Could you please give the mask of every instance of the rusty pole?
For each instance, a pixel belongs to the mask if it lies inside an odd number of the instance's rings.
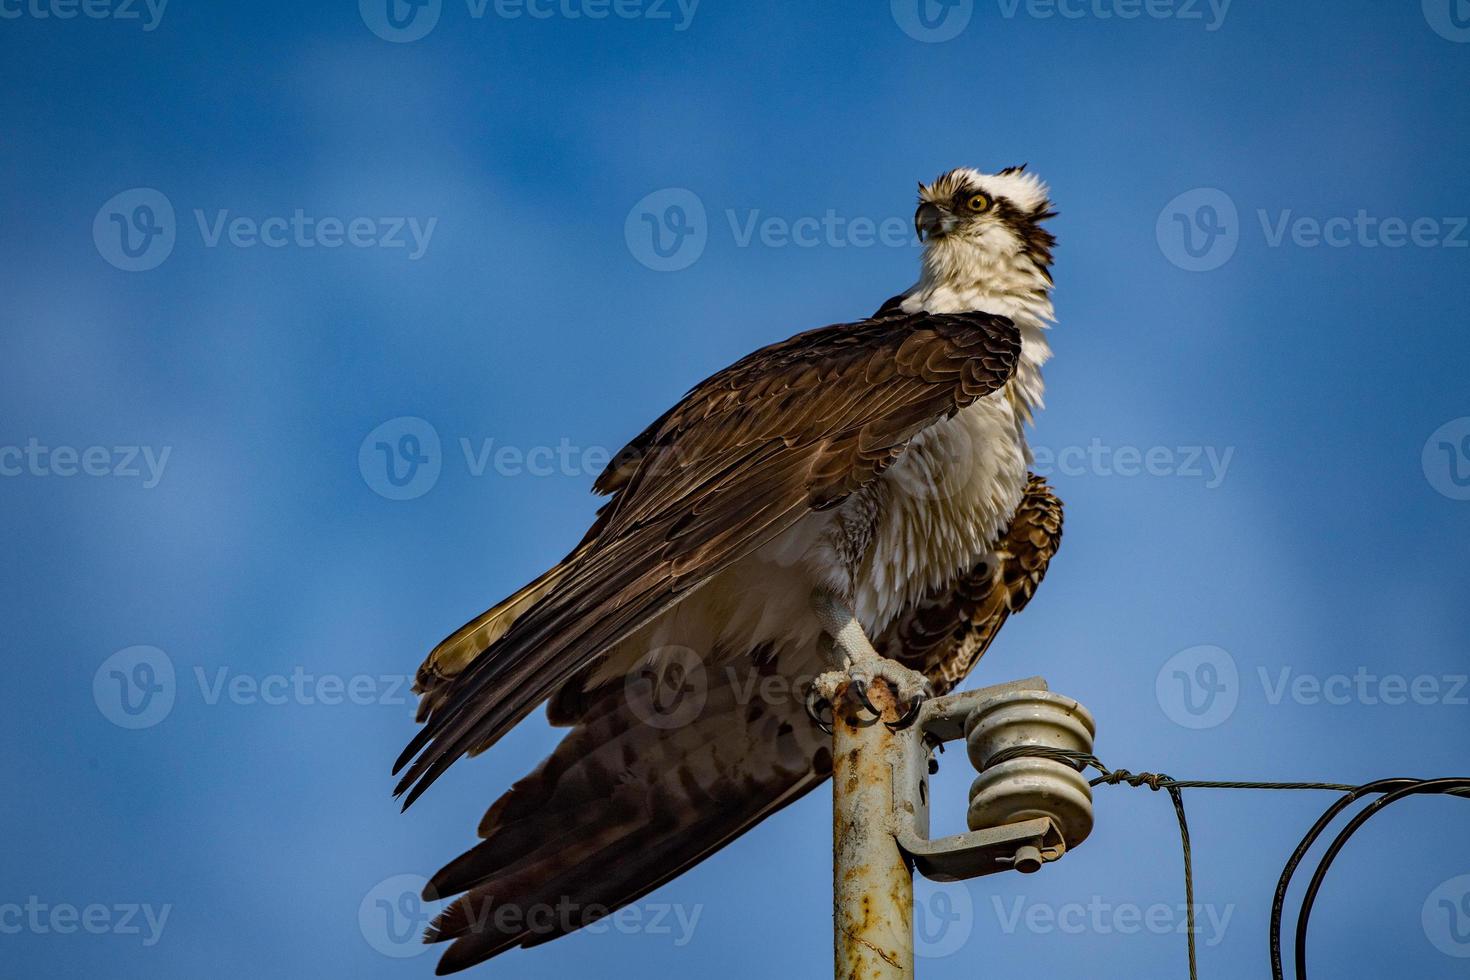
[[[901,714],[895,695],[885,680],[876,679],[867,690],[869,702],[883,714],[877,719],[860,707],[848,684],[840,686],[833,701],[834,900],[835,980],[912,980],[914,974],[912,931],[913,888],[910,868],[898,845],[892,824],[895,811],[894,771],[902,748],[900,738],[884,722],[895,722]]]

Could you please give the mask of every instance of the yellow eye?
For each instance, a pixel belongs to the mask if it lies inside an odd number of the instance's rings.
[[[977,193],[971,196],[966,203],[967,208],[972,212],[982,212],[990,207],[990,201],[986,195]]]

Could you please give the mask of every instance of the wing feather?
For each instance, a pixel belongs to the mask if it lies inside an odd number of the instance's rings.
[[[985,558],[953,584],[934,592],[898,617],[874,645],[882,653],[926,674],[941,695],[954,687],[975,667],[1010,615],[1023,609],[1033,596],[1061,542],[1063,518],[1062,503],[1042,478],[1032,475],[1008,531]]]
[[[478,827],[482,841],[438,871],[425,891],[428,899],[460,895],[434,922],[426,939],[450,944],[439,964],[440,974],[463,970],[509,949],[546,943],[646,895],[743,834],[764,819],[822,784],[831,774],[830,742],[805,716],[802,691],[787,687],[789,697],[752,697],[752,679],[712,670],[696,681],[681,677],[679,685],[699,684],[705,699],[698,714],[679,727],[655,727],[631,705],[650,703],[651,691],[633,693],[617,680],[589,692],[577,678],[555,700],[575,723],[551,755],[490,807]],[[879,649],[925,671],[942,692],[951,689],[973,667],[1009,616],[1026,605],[1044,575],[1061,537],[1061,505],[1044,482],[1033,476],[1011,526],[987,560],[949,588],[937,589],[899,619],[878,641]],[[717,658],[765,674],[788,676],[800,670],[758,650],[741,658]],[[657,700],[676,716],[692,687],[661,689]],[[570,909],[568,917],[532,923],[531,909]],[[497,919],[497,911],[508,906],[514,914]]]
[[[394,772],[407,768],[397,788],[408,806],[459,756],[493,742],[606,649],[814,510],[831,507],[884,471],[919,431],[1004,386],[1014,370],[1021,339],[1011,320],[983,313],[939,314],[918,313],[821,328],[758,351],[704,382],[632,443],[596,486],[617,491],[594,530],[568,561],[551,589],[446,687],[438,706],[399,758]]]

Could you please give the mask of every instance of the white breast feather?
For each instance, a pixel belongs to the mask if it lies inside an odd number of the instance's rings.
[[[667,649],[688,649],[738,656],[764,643],[813,653],[820,630],[809,604],[813,585],[852,592],[856,614],[870,636],[879,634],[902,609],[970,570],[1006,531],[1022,498],[1031,457],[1023,429],[1044,398],[1041,367],[1052,355],[1043,333],[1053,316],[1045,275],[1025,257],[978,257],[978,249],[948,248],[942,239],[926,250],[923,274],[902,305],[905,312],[987,312],[1011,318],[1021,332],[1022,348],[1014,376],[1006,387],[919,434],[882,479],[881,516],[855,582],[830,543],[836,512],[814,513],[616,647],[596,672],[598,680],[615,678],[639,662],[659,662]],[[962,288],[955,283],[985,283]]]

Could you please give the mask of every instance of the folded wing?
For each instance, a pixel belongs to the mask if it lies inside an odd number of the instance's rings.
[[[892,315],[813,330],[757,352],[703,382],[630,445],[597,484],[614,495],[579,548],[557,570],[554,583],[481,654],[442,688],[424,726],[400,756],[394,772],[407,768],[397,788],[408,806],[461,755],[496,742],[507,730],[612,645],[809,513],[833,506],[888,468],[916,433],[1002,387],[1012,375],[1020,349],[1019,333],[1009,319],[981,313]]]
[[[574,724],[552,755],[495,803],[480,822],[481,842],[437,873],[425,894],[431,900],[465,893],[439,916],[429,931],[429,941],[452,942],[439,964],[440,974],[465,969],[511,948],[545,943],[633,902],[737,838],[757,823],[824,783],[831,773],[830,739],[805,715],[804,690],[783,683],[796,669],[754,651],[744,658],[718,657],[740,668],[638,678],[586,691],[574,680],[553,701],[557,722]],[[1026,606],[1061,541],[1061,504],[1042,480],[1033,476],[1016,519],[990,556],[952,589],[936,590],[876,641],[885,653],[926,671],[940,691],[949,690],[976,664],[1010,614]],[[552,908],[567,910],[553,918],[532,913]],[[655,700],[665,708],[660,716],[645,710]]]

